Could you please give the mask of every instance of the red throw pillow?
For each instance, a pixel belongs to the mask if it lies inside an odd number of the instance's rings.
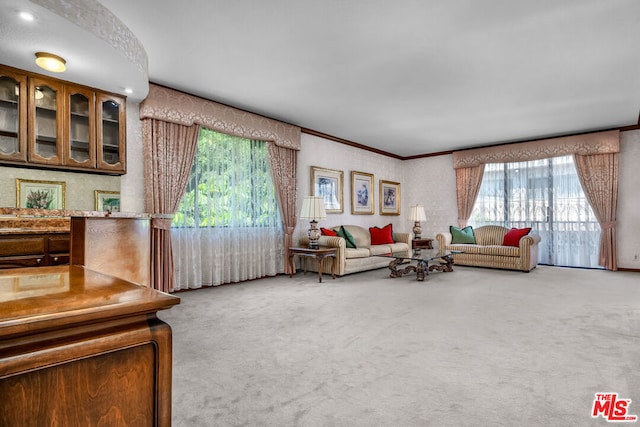
[[[327,236],[338,236],[337,232],[333,230],[321,227],[320,230],[321,230],[321,234]]]
[[[370,227],[369,229],[371,237],[371,245],[389,244],[393,244],[394,242],[392,235],[393,234],[392,229],[392,224],[388,224],[388,225],[382,228],[376,227]]]
[[[503,241],[503,246],[508,246],[519,247],[519,242],[521,237],[526,236],[531,230],[531,228],[525,228],[519,229],[515,228],[511,228],[505,235]]]

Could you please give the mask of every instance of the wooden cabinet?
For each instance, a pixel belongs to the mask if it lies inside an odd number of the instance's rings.
[[[83,267],[71,265],[33,269],[27,268],[0,271],[0,426],[7,427],[48,426],[138,426],[159,427],[171,425],[172,352],[170,326],[158,319],[155,313],[179,303],[179,298]]]
[[[117,175],[126,173],[126,99],[121,96],[100,91],[95,89],[0,65],[0,164],[25,164],[52,169],[61,169],[74,171],[89,171]]]
[[[0,67],[0,158],[14,162],[23,163],[27,162],[27,80],[26,76]]]
[[[96,100],[97,112],[98,117],[97,122],[98,147],[97,152],[97,167],[102,170],[107,170],[117,172],[125,172],[125,127],[126,119],[124,99],[115,96],[99,93]]]
[[[53,234],[41,233],[31,233],[29,234],[14,234],[0,235],[0,269],[24,267],[38,267],[68,264],[70,257],[70,237],[69,233],[57,233]]]

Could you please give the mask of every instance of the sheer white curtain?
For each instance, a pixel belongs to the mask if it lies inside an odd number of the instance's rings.
[[[254,279],[284,272],[283,229],[271,176],[266,143],[228,135],[202,128],[199,136],[198,146],[188,186],[175,217],[171,231],[172,235],[176,282],[176,290],[197,288]]]
[[[533,232],[541,236],[539,259],[541,264],[564,266],[599,268],[600,225],[586,198],[578,177],[572,155],[547,159],[522,162],[486,164],[482,183],[469,223],[474,226],[492,224],[518,228],[531,227]]]

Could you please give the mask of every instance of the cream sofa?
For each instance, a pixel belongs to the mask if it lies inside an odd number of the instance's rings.
[[[408,256],[410,249],[410,233],[393,233],[394,244],[371,245],[371,237],[368,228],[355,225],[344,225],[344,227],[354,238],[356,244],[356,248],[347,248],[345,239],[341,237],[327,236],[321,236],[319,240],[320,246],[333,247],[337,248],[336,267],[335,274],[341,276],[347,274],[385,267],[389,265],[390,260],[375,255],[393,253],[400,253]],[[331,273],[331,258],[326,258],[323,263],[323,273]],[[301,247],[308,247],[308,237],[304,236],[298,241]],[[315,263],[309,262],[308,265],[310,271],[317,271]],[[336,232],[341,226],[332,228]]]
[[[448,232],[439,233],[436,238],[441,249],[454,251],[459,250],[465,252],[453,255],[454,263],[460,265],[477,266],[504,269],[518,270],[528,272],[535,268],[538,262],[538,245],[540,241],[540,236],[530,234],[520,238],[519,247],[503,246],[503,239],[508,230],[506,227],[489,225],[473,228],[476,244],[452,244],[452,235]]]

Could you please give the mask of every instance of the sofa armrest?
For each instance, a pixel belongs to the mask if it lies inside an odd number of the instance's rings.
[[[411,242],[410,233],[398,232],[394,232],[393,234],[393,238],[394,242],[398,242],[405,243],[411,246]]]
[[[451,244],[452,240],[452,234],[449,232],[443,232],[436,235],[436,239],[438,242],[440,250],[441,249],[442,249],[446,246]]]
[[[522,249],[526,247],[530,247],[537,246],[541,239],[540,235],[535,234],[533,235],[527,235],[520,238],[519,245],[520,249]]]

